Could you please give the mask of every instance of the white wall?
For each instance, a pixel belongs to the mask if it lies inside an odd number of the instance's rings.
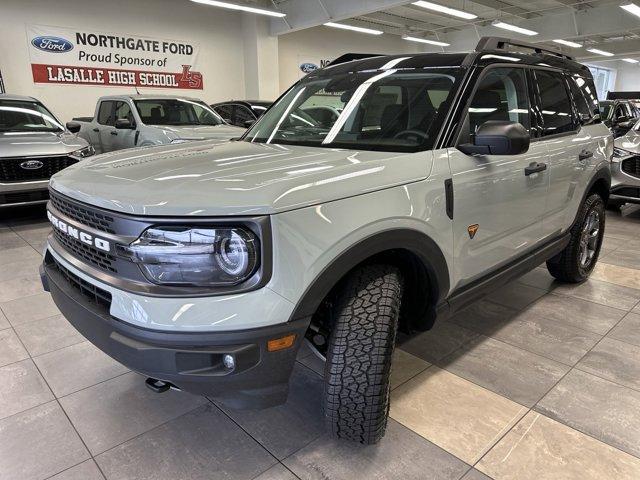
[[[626,64],[618,68],[615,86],[615,91],[640,91],[640,66],[634,65],[626,66]]]
[[[179,90],[183,94],[201,98],[209,103],[235,98],[245,98],[243,40],[240,14],[180,0],[58,0],[54,3],[43,0],[0,0],[0,65],[7,92],[33,96],[39,99],[64,121],[68,121],[74,116],[86,116],[92,114],[98,97],[106,94],[133,93],[130,89],[122,87],[97,87],[81,85],[50,85],[33,83],[30,65],[25,24],[33,24],[92,29],[99,31],[182,40],[199,43],[200,49],[197,67],[204,74],[204,90]],[[141,93],[159,93],[170,94],[174,90],[152,89],[141,89]]]
[[[425,50],[422,45],[404,40],[397,36],[389,35],[376,36],[351,32],[321,26],[282,35],[278,39],[280,88],[282,92],[305,74],[300,71],[300,64],[310,62],[318,65],[321,60],[332,60],[345,53],[382,53],[386,54],[403,53],[416,53]]]

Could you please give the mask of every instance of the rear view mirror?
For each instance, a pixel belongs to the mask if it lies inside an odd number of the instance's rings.
[[[121,118],[116,120],[115,127],[117,129],[134,129],[135,127],[131,122],[131,121],[125,118]]]
[[[516,155],[525,153],[528,151],[530,143],[530,134],[520,123],[516,122],[491,120],[484,123],[479,127],[474,137],[473,143],[462,144],[457,147],[460,151],[468,155],[476,154],[483,155]]]
[[[81,126],[79,123],[75,122],[67,122],[66,125],[66,129],[70,132],[75,134],[79,132],[81,130]]]

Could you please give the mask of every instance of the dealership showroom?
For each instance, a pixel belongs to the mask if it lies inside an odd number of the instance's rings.
[[[357,480],[640,480],[640,0],[0,0],[0,480]]]

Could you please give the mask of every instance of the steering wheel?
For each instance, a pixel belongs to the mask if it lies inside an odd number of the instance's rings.
[[[422,131],[414,129],[409,129],[398,132],[393,138],[398,139],[404,138],[411,139],[411,137],[417,137],[418,140],[424,140],[428,137],[426,133]]]

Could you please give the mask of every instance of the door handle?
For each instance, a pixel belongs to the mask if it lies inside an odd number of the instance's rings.
[[[110,134],[116,136],[118,135],[118,132],[114,130],[115,131],[111,131]]]
[[[593,151],[583,150],[579,153],[578,157],[579,161],[583,161],[589,158],[593,157]]]
[[[528,176],[535,173],[541,172],[547,169],[547,165],[546,163],[542,163],[532,162],[529,166],[525,168],[525,175]]]
[[[93,128],[93,132],[99,132],[100,131],[99,128]]]

